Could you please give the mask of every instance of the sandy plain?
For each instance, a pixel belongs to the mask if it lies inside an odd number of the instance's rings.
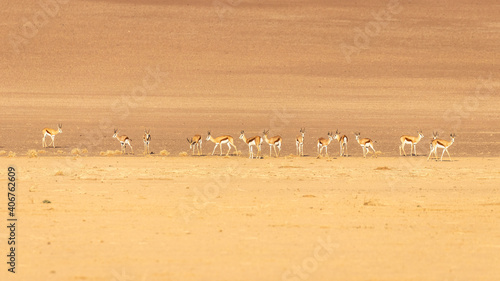
[[[425,157],[397,158],[393,157],[317,159],[311,157],[252,160],[241,157],[81,157],[74,160],[70,157],[0,158],[1,167],[14,164],[18,169],[18,266],[15,280],[496,280],[500,273],[499,264],[500,233],[499,158],[458,158],[451,162],[425,161]],[[6,199],[3,195],[0,204],[7,205]],[[13,277],[2,270],[2,276]]]

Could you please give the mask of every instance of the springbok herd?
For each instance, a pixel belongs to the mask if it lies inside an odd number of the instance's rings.
[[[247,138],[242,130],[239,138],[249,146],[249,158],[254,158],[253,146],[257,147],[257,153],[256,158],[261,158],[261,146],[264,141],[269,145],[271,158],[273,149],[277,158],[280,154],[283,140],[279,135],[269,138],[269,130],[263,130],[263,136],[256,136]],[[342,135],[337,130],[335,134],[329,131],[326,138],[319,138],[317,141],[317,148],[318,156],[321,156],[324,148],[326,157],[328,154],[328,146],[334,139],[338,141],[340,146],[340,157],[347,157],[347,146],[349,139],[346,135]],[[430,144],[430,152],[427,161],[434,153],[434,158],[438,160],[437,149],[442,148],[441,162],[446,151],[451,161],[451,157],[447,149],[454,143],[455,134],[450,134],[451,141],[439,139],[437,132],[433,132],[433,139]],[[406,144],[410,144],[410,156],[416,155],[416,145],[425,137],[421,131],[417,131],[418,136],[412,136],[404,135],[399,138],[401,143],[399,147],[400,155],[407,156],[404,148]],[[222,145],[226,143],[228,147],[227,156],[233,146],[237,153],[237,149],[232,136],[226,135],[219,136],[214,138],[209,130],[206,139],[216,144],[211,155],[214,155],[216,148],[220,146],[220,155],[222,155]],[[58,124],[58,129],[44,128],[43,130],[42,147],[49,147],[51,144],[55,149],[55,144],[54,140],[56,135],[62,132],[62,124]],[[357,143],[361,146],[364,159],[371,150],[376,155],[373,142],[370,138],[360,138],[360,132],[354,133]],[[202,136],[197,134],[187,140],[194,156],[196,148],[198,156],[202,154]],[[126,135],[118,135],[118,130],[115,128],[113,136],[121,143],[121,152],[124,154],[127,144],[133,154],[133,149],[131,143],[132,140]],[[296,151],[298,156],[304,156],[304,152],[305,128],[301,128],[296,138]],[[150,154],[149,146],[151,139],[150,130],[145,130],[143,138],[145,154]],[[50,136],[52,142],[48,146],[45,139]]]

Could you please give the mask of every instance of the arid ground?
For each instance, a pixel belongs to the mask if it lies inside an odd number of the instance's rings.
[[[19,258],[17,275],[8,274],[5,263],[0,269],[0,280],[98,280],[498,280],[500,276],[500,219],[499,212],[500,113],[499,80],[500,6],[497,1],[408,1],[382,0],[378,1],[148,0],[22,0],[0,2],[0,176],[0,183],[5,186],[7,166],[14,165],[19,169]],[[181,157],[190,150],[186,138],[198,133],[205,137],[210,129],[214,135],[231,134],[241,155],[227,157]],[[264,129],[283,137],[282,158],[268,158],[269,146],[263,145],[264,159],[247,160],[248,147],[237,137],[242,129],[250,136],[262,134]],[[338,130],[349,137],[349,158],[338,158],[338,142],[329,145],[330,158],[316,159],[316,140]],[[446,140],[456,132],[456,142],[449,148],[453,161],[425,162],[433,130]],[[399,157],[399,136],[415,133],[421,129],[426,137],[417,145],[418,157]],[[112,135],[115,128],[132,139],[135,155],[100,156],[121,148]],[[353,132],[374,139],[378,157],[363,158]],[[56,137],[56,148],[42,148],[42,128],[54,128],[62,122],[64,132]],[[305,158],[292,157],[300,127],[306,127]],[[145,158],[141,139],[145,128],[151,129],[153,155]],[[1,227],[0,254],[7,250],[7,232]],[[0,215],[6,218],[7,196],[0,195]],[[203,138],[203,153],[210,154],[214,146]],[[323,243],[335,245],[331,251],[315,251]],[[75,148],[87,153],[74,155]]]
[[[2,274],[12,280],[497,280],[500,275],[500,203],[499,188],[500,162],[498,158],[459,158],[452,162],[426,162],[423,157],[401,159],[389,157],[371,158],[318,159],[307,157],[269,158],[257,161],[240,157],[149,157],[145,158],[83,157],[69,161],[64,157],[41,157],[37,158],[0,158],[1,167],[14,163],[18,169],[19,187],[18,272],[15,279],[3,267]],[[2,195],[1,204],[6,206],[6,198]]]

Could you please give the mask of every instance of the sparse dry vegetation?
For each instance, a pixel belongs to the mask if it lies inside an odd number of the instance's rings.
[[[170,152],[166,151],[168,150],[163,150],[161,151],[160,152],[161,157],[162,156],[166,156],[170,155]]]
[[[38,154],[36,150],[28,150],[27,155],[29,158],[34,158],[38,157]]]
[[[82,152],[80,149],[76,148],[74,148],[73,150],[72,148],[71,154],[75,155],[79,155],[83,153]]]
[[[60,171],[60,170],[56,172],[55,175],[56,176],[63,176],[64,175],[63,171]]]
[[[9,151],[8,157],[11,158],[16,157],[16,153],[11,151]]]
[[[117,155],[122,155],[122,152],[119,150],[109,150],[105,151],[101,151],[100,154],[102,156],[107,156],[109,157]]]
[[[183,157],[188,156],[188,153],[186,152],[181,152],[180,151],[179,156]]]

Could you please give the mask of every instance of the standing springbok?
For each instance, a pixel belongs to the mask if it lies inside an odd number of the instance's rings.
[[[55,148],[55,144],[54,140],[56,135],[60,133],[62,133],[62,124],[58,124],[58,128],[57,130],[49,128],[44,128],[42,131],[43,135],[42,142],[42,147],[47,147],[51,145],[49,144],[48,146],[46,143],[46,137],[49,136],[51,137],[53,148]]]
[[[453,134],[450,134],[451,141],[447,141],[442,139],[437,139],[437,138],[433,140],[431,145],[431,150],[429,156],[427,160],[429,160],[430,157],[433,152],[437,161],[437,149],[439,148],[443,148],[442,156],[441,157],[441,161],[442,161],[445,150],[446,151],[449,157],[450,162],[451,161],[451,157],[448,151],[448,149],[454,142],[456,136],[453,132]]]
[[[282,139],[281,136],[278,135],[268,139],[268,136],[269,130],[264,130],[263,133],[263,137],[265,141],[269,144],[270,150],[270,158],[272,155],[271,147],[274,147],[275,155],[278,158],[280,154],[281,150]],[[276,151],[276,147],[278,147],[278,152]]]
[[[151,139],[150,130],[146,130],[145,128],[143,139],[144,145],[144,153],[149,155],[150,153],[150,143]]]
[[[242,130],[239,138],[243,140],[249,147],[249,158],[253,159],[254,154],[253,151],[253,147],[251,146],[256,146],[258,151],[257,152],[257,158],[260,158],[261,150],[261,145],[263,141],[263,139],[259,136],[252,137],[247,139],[243,130]]]
[[[325,148],[325,156],[328,156],[327,148],[333,139],[333,134],[330,132],[328,132],[328,139],[323,138],[319,138],[317,141],[318,156],[321,156],[321,151],[322,153],[323,148]]]
[[[348,137],[345,135],[340,136],[340,131],[339,133],[337,129],[335,136],[333,137],[339,142],[340,146],[340,157],[344,156],[347,157],[347,151]]]
[[[359,137],[360,135],[359,131],[358,133],[355,133],[356,139],[362,148],[363,152],[363,157],[366,158],[366,154],[369,152],[369,148],[371,148],[376,156],[376,151],[375,151],[373,146],[373,142],[371,139],[367,138],[360,139]]]
[[[131,153],[133,154],[133,149],[131,143],[132,140],[127,136],[126,135],[118,136],[118,130],[116,129],[114,129],[114,133],[113,138],[115,138],[120,142],[121,146],[121,152],[124,153],[126,149],[126,145],[128,144],[129,145],[131,149]]]
[[[303,148],[304,144],[305,130],[305,128],[301,128],[300,131],[300,136],[299,134],[296,138],[296,142],[297,154],[299,156],[304,156]]]
[[[226,156],[229,155],[230,150],[232,145],[235,149],[237,154],[237,152],[238,152],[236,147],[234,144],[233,137],[226,135],[220,136],[214,139],[212,136],[210,131],[208,131],[208,134],[206,139],[207,141],[209,140],[215,143],[215,146],[212,155],[214,154],[216,147],[220,145],[220,154],[222,157],[222,144],[227,144],[229,148],[228,152],[227,152]]]
[[[418,137],[404,135],[400,137],[401,144],[399,147],[400,156],[402,155],[401,153],[402,151],[405,157],[406,155],[404,148],[406,144],[410,144],[411,152],[410,150],[410,154],[412,157],[414,152],[416,157],[417,155],[416,150],[416,146],[417,144],[424,136],[421,131],[417,131]]]
[[[195,147],[196,149],[197,147],[198,155],[202,155],[202,139],[201,135],[194,135],[191,139],[187,138],[187,140],[190,145],[190,149],[192,149],[192,155],[194,155]]]
[[[436,131],[435,133],[433,130],[433,138],[430,143],[430,151],[434,150],[433,149],[433,141],[437,139],[439,137],[439,133]],[[437,159],[437,155],[435,155],[436,160]]]

